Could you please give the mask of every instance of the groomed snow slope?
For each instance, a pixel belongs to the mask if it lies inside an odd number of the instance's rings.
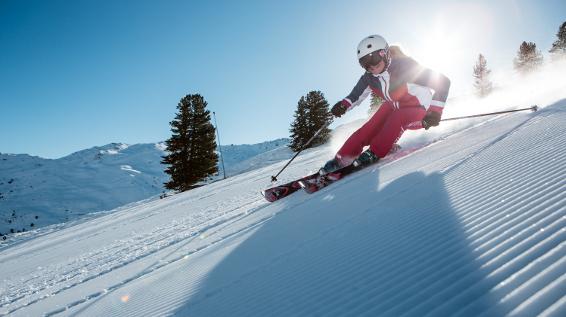
[[[445,138],[395,160],[390,158],[313,195],[300,192],[273,204],[266,203],[258,194],[285,162],[257,170],[162,200],[135,206],[15,245],[0,252],[0,313],[18,316],[59,315],[94,316],[413,316],[486,316],[519,315],[566,316],[566,99],[533,113],[522,113],[498,117]],[[313,171],[331,155],[331,149],[319,148],[302,155],[280,179],[285,181]]]

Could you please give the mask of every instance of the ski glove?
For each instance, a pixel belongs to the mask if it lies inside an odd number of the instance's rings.
[[[345,106],[342,102],[343,101],[339,101],[332,107],[331,112],[335,117],[341,117],[346,111],[347,110]]]
[[[437,126],[438,126],[441,118],[441,114],[439,112],[433,111],[429,111],[425,116],[422,121],[422,125],[427,131],[430,127]]]

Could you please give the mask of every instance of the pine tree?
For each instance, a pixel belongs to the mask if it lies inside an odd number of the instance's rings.
[[[310,136],[314,135],[318,130],[332,122],[333,116],[329,109],[329,104],[321,91],[312,91],[307,94],[306,99],[309,111],[309,130],[308,132]],[[311,146],[314,147],[321,145],[327,142],[330,136],[330,129],[326,128],[321,131],[316,138],[312,141]]]
[[[310,137],[308,136],[307,107],[306,101],[304,96],[302,96],[299,101],[294,116],[294,120],[291,126],[290,133],[291,131],[291,142],[289,146],[294,152],[298,152]]]
[[[524,74],[531,72],[535,70],[542,65],[543,57],[540,51],[536,49],[536,44],[532,42],[523,42],[520,47],[517,56],[514,61],[514,67],[519,73]]]
[[[291,144],[288,146],[295,152],[299,151],[314,134],[320,129],[332,121],[332,115],[329,110],[329,105],[321,91],[311,91],[305,96],[301,97],[294,115],[294,121],[291,125]],[[322,144],[326,142],[330,135],[330,130],[325,127],[319,134],[310,144],[309,147],[314,147]]]
[[[484,97],[488,95],[492,90],[493,85],[489,77],[491,72],[487,67],[487,61],[483,55],[479,54],[478,60],[475,65],[473,71],[474,82],[474,86],[476,90],[476,94],[480,97]]]
[[[557,39],[552,45],[552,48],[548,51],[552,54],[553,58],[562,58],[566,57],[566,22],[564,22],[559,28],[557,35],[556,33]]]
[[[193,95],[187,95],[181,99],[177,107],[178,111],[174,120],[170,122],[172,134],[171,138],[165,141],[169,154],[163,157],[162,164],[170,165],[164,171],[172,177],[169,182],[165,183],[165,188],[181,191],[185,191],[194,188],[196,183],[217,172],[218,157],[216,153],[215,129],[210,120],[210,113],[206,108],[207,104],[203,97],[197,93]]]

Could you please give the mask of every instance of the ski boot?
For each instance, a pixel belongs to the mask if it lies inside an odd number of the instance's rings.
[[[319,175],[323,176],[333,172],[343,167],[340,161],[336,158],[336,157],[326,162],[324,166],[319,170]]]
[[[369,149],[365,151],[356,158],[352,163],[354,167],[361,167],[370,165],[377,162],[380,159]]]

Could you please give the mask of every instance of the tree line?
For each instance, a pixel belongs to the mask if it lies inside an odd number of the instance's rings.
[[[172,136],[165,141],[167,155],[163,156],[162,164],[168,165],[164,172],[170,176],[170,180],[164,184],[165,188],[181,192],[195,188],[209,180],[219,171],[217,166],[219,159],[218,152],[219,146],[216,142],[216,129],[211,122],[210,111],[206,109],[207,103],[201,94],[190,94],[182,98],[178,104],[176,116],[170,123]],[[306,96],[302,96],[298,102],[293,121],[290,128],[291,140],[289,147],[294,151],[300,150],[316,131],[321,130],[318,136],[310,143],[309,147],[314,147],[323,144],[328,140],[330,133],[328,126],[333,119],[329,109],[329,105],[322,92],[318,91],[310,91]]]
[[[534,42],[523,41],[520,45],[516,56],[513,61],[514,68],[519,74],[524,75],[535,72],[543,65],[543,55]],[[493,89],[493,84],[490,78],[491,71],[487,66],[487,60],[483,54],[479,54],[477,61],[473,68],[474,86],[475,94],[480,97],[484,97],[491,93]],[[555,60],[559,59],[566,58],[566,21],[560,26],[556,35],[557,39],[552,45],[548,52],[550,53],[551,59]]]
[[[183,97],[177,105],[177,113],[174,119],[170,123],[172,135],[166,142],[167,155],[163,157],[162,164],[168,165],[164,172],[170,175],[170,180],[164,185],[168,189],[179,191],[186,191],[203,184],[218,172],[219,146],[216,142],[216,129],[211,122],[210,111],[206,109],[207,103],[202,95],[196,94],[190,94]],[[291,141],[289,146],[295,153],[305,147],[315,147],[323,144],[328,141],[331,132],[328,126],[332,121],[332,116],[329,109],[329,104],[321,91],[316,90],[309,92],[298,100],[292,123],[289,130]],[[537,48],[535,43],[523,41],[520,46],[514,61],[514,69],[521,74],[526,74],[536,71],[543,63],[542,53]],[[481,97],[487,96],[493,89],[493,84],[490,79],[491,70],[487,67],[487,60],[483,54],[479,54],[478,59],[473,68],[474,86],[476,94]],[[553,59],[566,58],[566,21],[559,28],[556,39],[549,51]],[[374,113],[383,101],[379,96],[372,94],[369,114]],[[322,131],[309,145],[305,144],[318,130]]]

